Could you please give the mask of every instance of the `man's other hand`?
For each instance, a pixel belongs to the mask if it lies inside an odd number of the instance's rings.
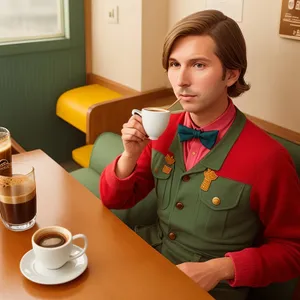
[[[228,280],[234,278],[234,265],[232,260],[228,257],[224,258],[212,259],[206,262],[187,262],[177,265],[178,268],[198,284],[202,288],[207,291],[211,290],[222,280]]]

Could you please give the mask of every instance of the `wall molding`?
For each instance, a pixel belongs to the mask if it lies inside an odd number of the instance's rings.
[[[123,95],[124,96],[131,96],[141,94],[141,92],[139,92],[126,86],[114,81],[108,79],[104,77],[96,75],[92,73],[91,74],[87,74],[87,84],[98,84],[104,86],[117,92]]]

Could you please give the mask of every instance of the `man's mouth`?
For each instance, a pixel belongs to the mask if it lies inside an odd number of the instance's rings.
[[[196,98],[196,95],[190,94],[180,94],[179,97],[183,100],[190,100],[194,98],[195,96]]]

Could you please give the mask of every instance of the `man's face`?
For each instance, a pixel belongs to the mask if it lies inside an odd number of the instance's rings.
[[[220,60],[215,54],[215,43],[211,37],[207,36],[186,36],[178,39],[174,45],[169,60],[168,77],[175,93],[176,97],[182,99],[180,102],[184,110],[196,114],[212,110],[217,106],[222,105],[221,101],[227,101],[227,88],[230,83],[227,78],[223,79],[223,68]]]

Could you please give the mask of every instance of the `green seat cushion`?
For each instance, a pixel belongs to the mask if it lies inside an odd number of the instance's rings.
[[[128,226],[133,229],[135,225],[150,225],[155,223],[157,216],[156,210],[157,202],[156,197],[154,189],[148,196],[132,208],[130,209],[123,209],[119,210],[112,209],[111,211]],[[95,195],[99,198],[99,183],[100,175],[91,168],[83,168],[69,173],[82,184]]]
[[[89,190],[95,195],[99,198],[99,176],[100,176],[97,172],[90,168],[82,168],[69,173],[76,179]]]
[[[99,174],[101,174],[105,167],[114,160],[117,156],[121,154],[124,150],[121,137],[115,133],[105,132],[100,135],[95,141],[91,155],[90,163],[89,167],[91,168]]]
[[[272,137],[285,147],[291,156],[293,160],[299,177],[300,177],[300,145],[297,144],[272,134],[269,135]]]

